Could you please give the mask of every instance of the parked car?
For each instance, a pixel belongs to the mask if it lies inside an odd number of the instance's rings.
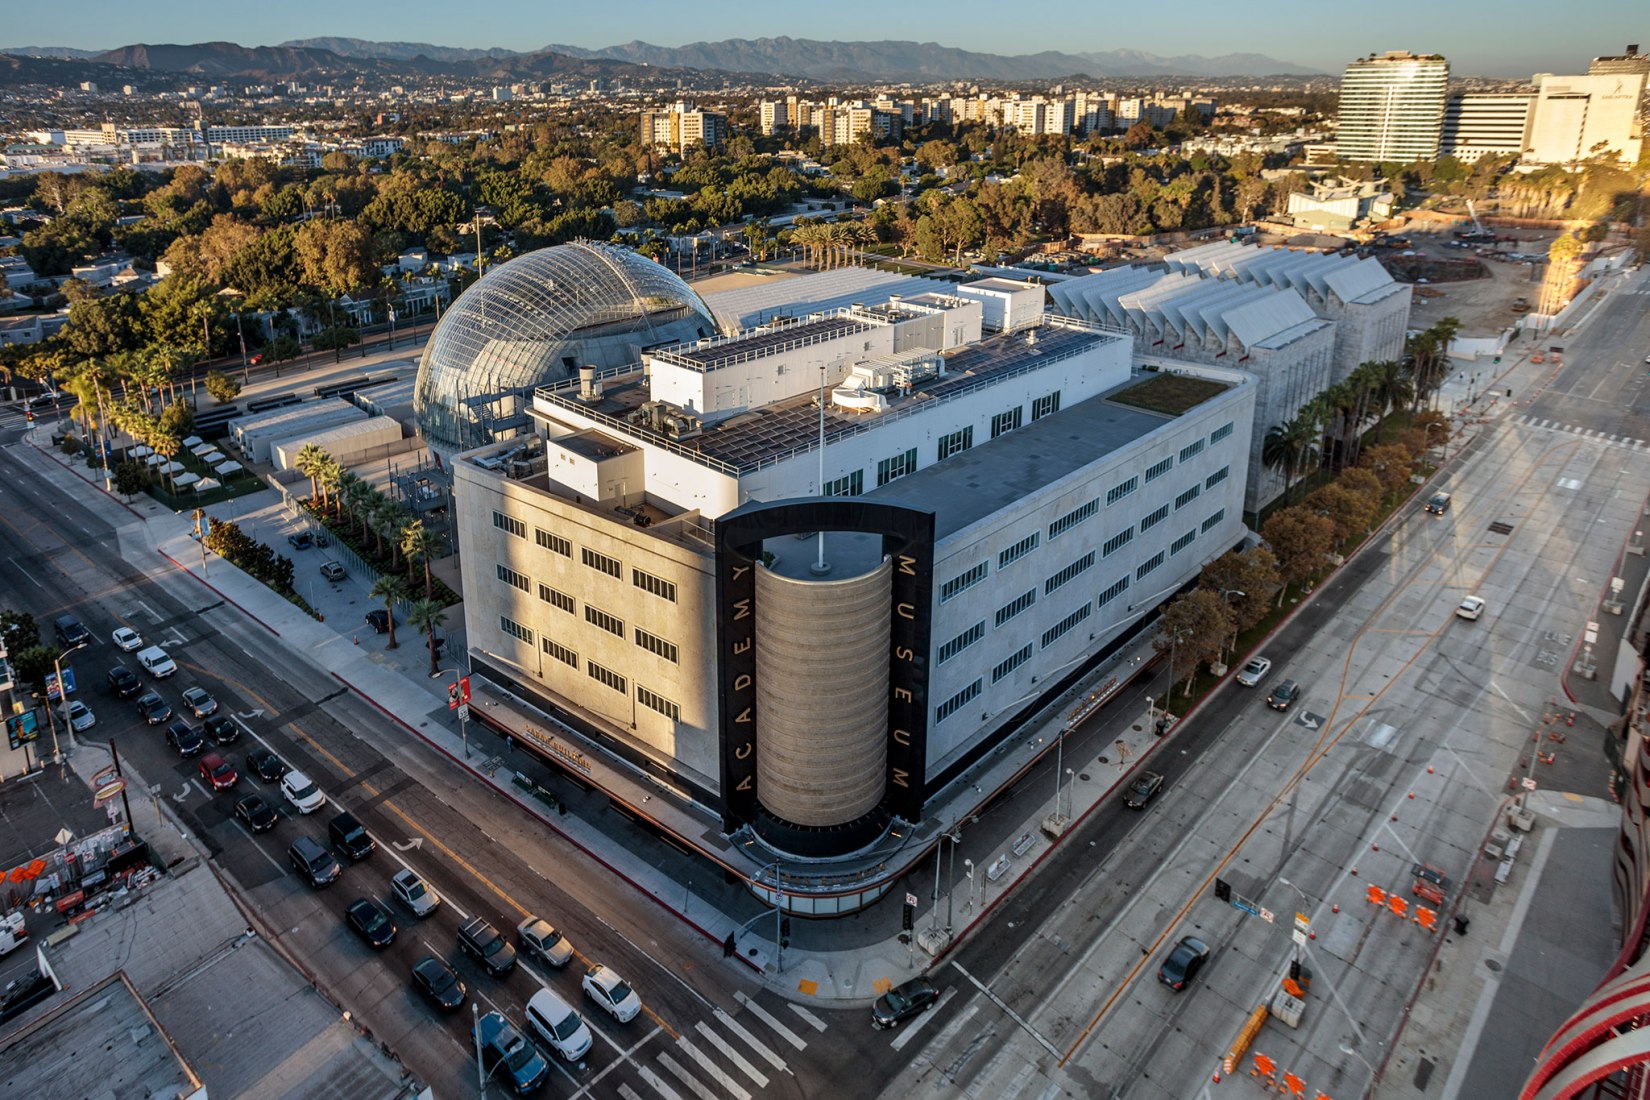
[[[79,700],[71,700],[62,710],[63,718],[74,732],[80,732],[92,728],[95,724],[95,716],[91,709]]]
[[[157,679],[169,677],[177,671],[176,664],[160,646],[151,646],[138,652],[136,658],[139,664],[153,677]]]
[[[482,1016],[476,1025],[477,1044],[483,1069],[489,1074],[495,1073],[508,1082],[518,1095],[536,1090],[550,1073],[550,1065],[537,1048],[499,1012],[491,1012]]]
[[[906,1019],[929,1010],[938,1000],[939,992],[935,984],[927,977],[917,977],[893,987],[876,999],[872,1008],[872,1022],[875,1027],[881,1029],[892,1027]]]
[[[119,649],[125,652],[134,652],[144,647],[141,635],[136,631],[128,627],[119,627],[112,633],[111,640]]]
[[[233,720],[223,715],[214,715],[205,719],[203,727],[203,732],[217,744],[231,744],[239,738],[239,728]]]
[[[398,931],[396,925],[382,906],[372,899],[362,898],[351,903],[346,910],[346,920],[351,929],[371,947],[381,950],[391,945]]]
[[[279,820],[279,813],[260,795],[250,795],[236,800],[234,811],[235,816],[240,820],[255,834],[273,829]]]
[[[191,686],[182,692],[182,701],[190,710],[195,717],[203,719],[215,713],[218,708],[217,702],[205,689],[198,686]]]
[[[566,966],[573,957],[574,951],[571,944],[558,930],[542,919],[530,916],[517,926],[518,941],[527,953],[558,969]]]
[[[280,778],[279,783],[283,796],[302,814],[307,814],[320,809],[326,804],[326,798],[316,785],[302,772],[297,770],[288,770]]]
[[[295,551],[302,551],[311,548],[314,543],[313,535],[307,531],[288,535],[287,540]]]
[[[386,609],[377,609],[366,612],[365,622],[377,633],[386,633],[389,628],[389,615]]]
[[[376,849],[376,843],[360,822],[349,811],[338,813],[328,824],[328,834],[332,845],[354,863],[370,857]]]
[[[1463,619],[1475,621],[1480,618],[1486,606],[1485,600],[1475,595],[1465,597],[1455,611],[1456,616]]]
[[[257,749],[248,753],[245,765],[265,784],[276,784],[289,769],[274,752],[265,749]]]
[[[168,721],[172,716],[172,708],[157,692],[149,691],[138,697],[135,705],[138,713],[150,725],[157,725]]]
[[[1294,680],[1284,680],[1274,687],[1267,699],[1268,706],[1280,711],[1287,711],[1293,703],[1297,701],[1301,693],[1299,685]]]
[[[1452,503],[1451,493],[1443,492],[1437,492],[1426,502],[1425,511],[1430,514],[1443,515],[1449,511]]]
[[[54,629],[58,642],[65,646],[76,646],[92,641],[92,634],[74,615],[66,615],[58,616],[54,621]]]
[[[516,952],[502,934],[492,925],[480,917],[472,917],[462,923],[458,929],[457,938],[460,949],[480,961],[489,972],[496,976],[502,976],[510,972],[516,965]]]
[[[129,698],[142,690],[142,683],[135,673],[122,665],[116,665],[108,670],[107,679],[111,691],[119,698]]]
[[[1164,775],[1149,771],[1138,775],[1130,785],[1125,797],[1125,805],[1131,809],[1143,809],[1159,791],[1164,783]]]
[[[427,916],[438,908],[441,902],[439,894],[431,887],[412,869],[403,869],[391,877],[391,893],[399,900],[419,919]]]
[[[1250,659],[1237,674],[1235,678],[1238,684],[1248,687],[1254,687],[1269,671],[1272,665],[1270,659],[1263,656],[1255,656]]]
[[[581,982],[584,992],[600,1007],[611,1015],[617,1022],[624,1023],[634,1019],[641,1011],[642,1004],[634,989],[616,973],[607,967],[598,964],[589,968]]]
[[[578,1013],[557,994],[546,988],[542,988],[528,1000],[524,1013],[526,1022],[551,1050],[566,1061],[575,1062],[588,1053],[592,1045],[592,1033]]]
[[[200,761],[198,767],[201,778],[217,791],[232,789],[238,782],[238,773],[231,763],[218,753],[207,753]]]
[[[332,853],[312,837],[301,836],[288,847],[289,861],[297,873],[315,888],[320,888],[335,881],[342,874],[342,867]]]
[[[348,575],[343,565],[335,560],[329,560],[320,565],[320,572],[325,579],[336,582],[345,580]]]
[[[166,742],[176,749],[180,755],[186,758],[198,755],[205,750],[205,742],[200,733],[183,720],[171,722],[166,728]]]
[[[441,959],[434,956],[425,956],[414,965],[411,972],[411,983],[418,992],[442,1011],[455,1012],[465,1003],[467,990],[456,971]]]
[[[1182,938],[1161,965],[1158,972],[1159,981],[1179,992],[1191,982],[1210,956],[1210,948],[1202,941],[1190,935]]]

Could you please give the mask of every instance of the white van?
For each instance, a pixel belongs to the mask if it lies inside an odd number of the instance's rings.
[[[541,988],[527,1003],[525,1013],[527,1023],[554,1052],[566,1061],[573,1062],[583,1057],[592,1047],[592,1036],[589,1028],[574,1009],[549,989]]]

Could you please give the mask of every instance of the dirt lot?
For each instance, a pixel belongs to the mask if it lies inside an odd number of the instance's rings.
[[[1470,281],[1417,285],[1409,322],[1412,329],[1425,329],[1447,315],[1457,318],[1462,324],[1461,337],[1493,337],[1514,325],[1519,315],[1510,308],[1516,299],[1525,296],[1533,307],[1539,300],[1541,266],[1497,259],[1487,253],[1482,258],[1489,277]],[[1444,237],[1435,239],[1417,234],[1411,237],[1415,250],[1435,257],[1455,259],[1473,257],[1473,251],[1444,247]],[[1504,249],[1543,256],[1555,235],[1521,231],[1518,243],[1502,245]]]

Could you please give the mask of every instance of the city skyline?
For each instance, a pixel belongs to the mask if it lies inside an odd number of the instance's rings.
[[[1335,75],[1353,58],[1390,49],[1443,53],[1457,76],[1526,77],[1533,73],[1574,71],[1592,56],[1619,52],[1628,43],[1650,39],[1641,7],[1626,0],[1596,0],[1556,25],[1547,25],[1550,8],[1533,0],[1455,5],[1447,12],[1410,0],[1392,6],[1379,28],[1349,21],[1345,27],[1259,25],[1249,13],[1207,0],[1188,0],[1173,23],[1165,23],[1147,9],[1109,13],[1102,26],[1075,2],[1056,6],[1045,19],[1005,26],[996,7],[977,0],[957,0],[942,27],[916,9],[906,13],[862,0],[842,0],[827,25],[797,4],[777,4],[761,10],[714,11],[644,0],[621,22],[600,9],[571,8],[547,18],[543,8],[516,0],[490,5],[455,25],[431,4],[418,9],[369,4],[343,9],[309,0],[227,13],[220,6],[192,0],[157,10],[91,0],[38,11],[10,49],[26,46],[107,49],[137,43],[232,41],[249,47],[326,36],[535,52],[557,43],[597,50],[637,39],[667,47],[737,38],[790,37],[845,41],[911,40],[1000,55],[1127,50],[1166,56],[1254,53]],[[1519,28],[1538,28],[1540,33],[1514,37]],[[1069,28],[1062,34],[1048,32],[1055,24]]]

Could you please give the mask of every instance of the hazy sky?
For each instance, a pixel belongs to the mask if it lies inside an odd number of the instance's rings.
[[[1629,41],[1650,46],[1650,5],[1643,0],[1392,0],[1374,4],[1276,6],[1230,0],[1173,0],[1169,4],[1121,0],[1043,0],[1028,7],[999,0],[947,0],[922,4],[867,0],[728,2],[724,0],[629,0],[607,4],[544,0],[482,0],[478,2],[290,0],[260,4],[237,0],[174,0],[146,4],[123,0],[63,0],[27,6],[27,17],[8,21],[0,36],[5,44],[101,49],[140,42],[188,43],[222,39],[246,45],[270,45],[297,38],[334,36],[532,51],[555,42],[595,48],[638,39],[664,46],[698,41],[779,36],[847,40],[910,39],[994,53],[1133,49],[1161,55],[1255,53],[1336,73],[1354,56],[1390,49],[1443,53],[1459,75],[1526,76],[1535,71],[1579,72],[1591,56],[1620,52]]]

